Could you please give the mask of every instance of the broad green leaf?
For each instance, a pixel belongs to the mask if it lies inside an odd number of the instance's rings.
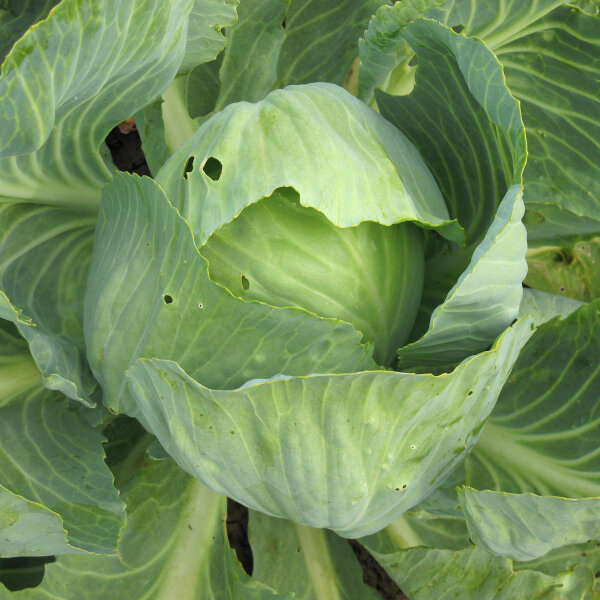
[[[254,511],[249,512],[248,534],[253,556],[253,578],[269,585],[280,592],[293,593],[294,597],[303,600],[375,600],[380,597],[374,590],[363,583],[361,568],[348,542],[329,531],[302,526],[283,519],[275,519]]]
[[[567,5],[563,0],[549,0],[542,2],[523,2],[519,0],[493,0],[485,3],[472,0],[406,0],[393,6],[381,8],[370,23],[361,45],[361,99],[370,100],[374,87],[383,86],[391,91],[398,85],[393,68],[410,84],[415,70],[404,67],[412,54],[404,37],[405,23],[418,16],[433,18],[462,30],[463,34],[480,37],[498,57],[504,68],[509,88],[520,101],[527,132],[530,157],[525,174],[525,203],[528,210],[526,217],[530,243],[537,246],[572,243],[600,232],[600,200],[599,174],[600,154],[598,113],[600,109],[597,82],[600,71],[600,18],[596,5],[594,10]]]
[[[29,342],[32,354],[42,374],[47,388],[61,391],[69,397],[91,403],[90,395],[96,384],[85,361],[82,325],[83,311],[83,297],[91,253],[95,220],[92,215],[53,207],[26,203],[0,203],[0,285],[14,304],[24,310],[31,324],[19,323],[18,314],[5,316],[16,322],[21,333]]]
[[[16,333],[10,324],[6,322],[0,328],[0,441],[0,550],[1,556],[46,555],[78,552],[82,550],[111,554],[116,548],[124,518],[124,508],[113,485],[113,478],[104,461],[103,436],[89,425],[81,411],[66,403],[64,396],[42,388],[40,374],[29,354],[26,343]]]
[[[230,105],[207,121],[168,161],[156,177],[167,195],[191,226],[199,246],[220,226],[230,221],[246,206],[272,194],[277,187],[292,186],[300,195],[301,205],[317,209],[338,227],[352,227],[367,219],[387,225],[405,221],[416,221],[424,227],[435,227],[452,239],[461,239],[460,227],[448,220],[446,208],[433,179],[415,150],[403,134],[343,89],[329,84],[308,84],[274,91],[261,102],[255,104],[241,103]]]
[[[474,451],[467,460],[468,485],[477,489],[487,489],[515,493],[530,492],[538,494],[573,498],[600,497],[600,472],[598,444],[600,421],[598,414],[600,371],[597,358],[600,354],[600,300],[580,308],[562,320],[557,318],[540,326],[524,348]]]
[[[237,22],[226,31],[228,46],[222,58],[214,64],[207,64],[190,74],[186,87],[186,100],[190,116],[196,117],[220,110],[232,102],[245,101],[256,102],[262,100],[274,87],[277,75],[276,71],[281,47],[285,34],[282,24],[290,4],[290,0],[243,0],[239,6]],[[206,89],[217,91],[213,103],[201,106],[196,103],[205,103]]]
[[[464,249],[454,248],[436,249],[426,262],[424,292],[421,317],[415,332],[421,330],[424,317],[430,318],[429,327],[424,337],[399,352],[399,369],[431,371],[432,367],[445,368],[486,347],[516,316],[522,293],[521,282],[526,272],[525,252],[526,248],[525,230],[522,224],[521,177],[526,155],[524,132],[518,106],[506,87],[501,68],[492,53],[478,40],[461,36],[432,21],[418,19],[404,28],[403,35],[416,49],[420,62],[415,89],[409,96],[395,97],[378,92],[377,99],[382,115],[403,130],[419,150],[437,181],[451,213],[466,229],[469,246]]]
[[[492,47],[504,67],[509,87],[521,103],[523,119],[527,127],[529,158],[525,176],[525,200],[527,209],[536,215],[536,220],[530,219],[528,225],[529,245],[546,245],[547,240],[562,241],[566,238],[581,239],[581,234],[562,224],[575,219],[577,227],[594,225],[598,234],[600,227],[600,123],[594,116],[600,114],[600,97],[597,92],[600,73],[600,16],[588,15],[572,7],[562,6],[499,44],[491,42]],[[552,220],[544,218],[547,211]]]
[[[360,86],[360,97],[370,102],[375,87],[386,89],[390,72],[400,64],[408,60],[413,54],[403,37],[403,29],[418,16],[437,20],[468,35],[482,38],[490,48],[494,49],[514,37],[518,37],[523,30],[563,3],[565,0],[551,0],[522,2],[521,0],[492,0],[485,3],[479,3],[474,0],[404,0],[395,3],[393,7],[385,6],[379,9],[375,17],[370,21],[368,29],[359,43],[361,59]],[[412,78],[409,70],[408,79]]]
[[[527,258],[529,268],[525,283],[533,287],[549,292],[587,301],[600,297],[600,237],[593,237],[586,240],[577,242],[573,245],[559,246],[546,246],[528,249]]]
[[[223,28],[230,26],[234,23],[237,17],[236,10],[239,0],[194,0],[192,9],[189,15],[189,22],[187,32],[187,39],[183,61],[180,67],[180,72],[186,72],[200,64],[213,60],[225,47],[226,39],[221,32]]]
[[[414,92],[407,96],[397,97],[378,92],[377,102],[383,116],[402,130],[416,146],[436,179],[450,212],[466,229],[469,242],[480,241],[491,224],[496,209],[507,194],[511,185],[520,184],[526,157],[525,135],[518,105],[509,93],[498,60],[479,40],[458,35],[433,21],[417,19],[403,30],[404,37],[416,48],[420,60]]]
[[[523,292],[523,297],[519,310],[519,318],[529,317],[533,318],[536,325],[540,325],[558,316],[563,319],[582,306],[582,303],[571,298],[563,297],[545,292],[535,289],[525,288]]]
[[[116,556],[81,556],[59,557],[55,563],[46,566],[44,580],[37,588],[10,593],[0,585],[0,600],[45,600],[52,598],[63,600],[104,600],[111,598],[158,600],[195,600],[209,598],[228,600],[264,600],[276,597],[291,600],[289,595],[278,596],[273,590],[248,578],[226,541],[225,522],[226,498],[213,493],[176,467],[170,459],[148,462],[122,490],[122,496],[127,505],[127,524]]]
[[[518,186],[513,186],[499,207],[495,220],[483,240],[475,250],[468,266],[448,293],[443,303],[435,309],[431,317],[429,328],[422,338],[398,350],[398,369],[423,372],[431,372],[442,367],[451,368],[460,359],[486,347],[494,335],[508,325],[517,316],[523,293],[522,281],[526,273],[525,251],[527,246],[525,229],[521,221],[523,206]]]
[[[177,360],[195,378],[213,388],[236,388],[251,379],[285,373],[295,375],[317,372],[349,372],[373,367],[370,348],[360,344],[360,334],[345,323],[331,319],[321,319],[297,309],[276,309],[260,303],[248,303],[235,297],[209,279],[206,262],[199,254],[189,227],[170,204],[159,187],[151,179],[119,174],[105,189],[96,234],[94,252],[85,302],[85,329],[88,360],[105,393],[104,403],[115,410],[129,412],[137,410],[123,393],[124,373],[139,356]]]
[[[469,548],[459,551],[415,548],[386,555],[373,554],[410,600],[524,600],[540,599],[549,600],[594,600],[594,575],[586,566],[578,566],[553,576],[536,571],[514,569],[509,559],[496,556],[475,548]]]
[[[185,469],[210,487],[260,511],[314,527],[327,527],[346,537],[365,535],[381,528],[429,495],[473,446],[520,349],[531,332],[529,321],[523,321],[506,331],[493,348],[462,363],[452,374],[439,376],[384,372],[281,378],[255,383],[233,391],[210,390],[193,379],[174,362],[161,360],[138,360],[128,373],[129,389],[144,420],[168,453]]]
[[[29,31],[13,48],[4,62],[0,82],[0,109],[4,126],[0,135],[0,156],[5,157],[1,162],[0,191],[5,201],[13,199],[58,205],[84,210],[94,210],[98,207],[102,185],[110,178],[111,172],[98,151],[101,143],[114,125],[145,105],[166,88],[182,60],[185,28],[191,0],[162,3],[155,0],[115,1],[64,0],[53,11],[51,16]],[[119,37],[119,44],[114,44],[115,36]]]
[[[531,494],[510,494],[493,491],[478,491],[466,486],[459,490],[458,495],[471,537],[475,544],[492,553],[517,560],[526,561],[540,557],[552,550],[568,544],[581,543],[586,541],[600,538],[600,499],[574,499],[538,496]]]
[[[20,37],[33,25],[42,18],[46,17],[49,11],[54,6],[59,0],[3,0],[0,3],[0,63],[2,62],[12,46],[16,41]]]
[[[171,154],[199,127],[203,117],[220,110],[230,103],[244,100],[254,102],[261,100],[274,88],[291,84],[308,83],[317,81],[345,84],[358,52],[357,43],[359,35],[367,25],[368,19],[385,0],[244,0],[238,8],[238,21],[226,29],[227,47],[214,61],[200,65],[183,79],[175,81],[164,96],[165,102],[162,107],[166,134],[162,142]]]
[[[292,0],[285,22],[286,36],[279,59],[278,76],[281,86],[319,81],[325,81],[341,85],[358,53],[358,38],[366,27],[371,16],[387,0]]]
[[[3,126],[0,132],[0,246],[0,288],[12,305],[32,320],[31,327],[21,326],[21,333],[29,340],[32,353],[44,376],[46,386],[89,403],[94,384],[84,359],[81,317],[81,302],[89,263],[94,222],[102,188],[113,172],[100,147],[111,128],[163,91],[177,71],[183,55],[185,27],[192,0],[179,0],[165,3],[154,0],[116,1],[64,0],[54,8],[48,18],[34,25],[14,46],[3,63],[0,84],[0,114]],[[3,316],[16,320],[10,310],[2,309]]]
[[[207,116],[222,109],[229,103],[240,101],[259,101],[274,88],[279,51],[285,34],[282,25],[290,0],[244,0],[238,8],[238,20],[225,30],[227,44],[226,51],[214,60],[199,65],[183,77],[176,79],[164,94],[159,114],[153,117],[155,121],[159,118],[163,125],[163,131],[152,131],[149,140],[144,140],[144,151],[150,155],[151,162],[157,162],[154,157],[155,153],[168,156],[177,150],[196,130]]]

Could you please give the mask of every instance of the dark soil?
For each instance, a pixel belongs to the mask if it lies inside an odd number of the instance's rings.
[[[142,150],[140,136],[135,128],[128,133],[124,133],[116,126],[109,134],[105,141],[111,153],[114,162],[118,169],[141,175],[151,175]]]
[[[112,130],[105,140],[111,154],[114,162],[118,169],[142,175],[151,175],[141,147],[141,142],[138,132],[128,124],[121,129],[129,132],[125,133],[118,127]],[[251,576],[253,567],[252,551],[249,544],[247,532],[248,524],[248,509],[229,498],[228,503],[227,530],[230,546],[234,549],[239,560],[246,572]],[[384,600],[408,600],[396,584],[361,544],[353,540],[348,540],[350,545],[362,568],[364,582],[377,590]]]

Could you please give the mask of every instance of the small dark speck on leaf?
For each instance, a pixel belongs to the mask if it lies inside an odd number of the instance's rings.
[[[166,304],[170,304],[173,302],[173,298],[171,295],[167,294],[166,293],[163,297],[164,303]]]
[[[418,57],[415,55],[409,60],[408,65],[412,67],[417,65],[418,61]]]
[[[250,283],[248,279],[245,275],[242,275],[241,278],[241,283],[242,287],[244,290],[248,290],[250,286]]]
[[[191,525],[188,524],[188,528],[191,532],[193,530],[191,526]]]

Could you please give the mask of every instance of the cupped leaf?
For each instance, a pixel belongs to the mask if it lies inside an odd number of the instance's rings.
[[[392,7],[384,6],[378,10],[359,44],[361,58],[360,81],[360,97],[366,101],[371,101],[375,88],[388,89],[390,82],[390,73],[400,65],[410,59],[413,55],[403,36],[403,29],[414,19],[420,17],[434,19],[463,32],[467,35],[483,38],[492,49],[515,36],[564,2],[564,0],[548,0],[544,2],[523,2],[519,0],[492,0],[484,5],[470,0],[405,0],[395,3]]]
[[[336,227],[318,211],[300,206],[297,192],[288,188],[275,190],[273,195],[247,207],[236,219],[218,229],[200,249],[200,253],[208,261],[210,277],[245,300],[255,300],[279,307],[296,306],[323,317],[337,318],[347,322],[363,334],[363,341],[374,342],[374,356],[379,364],[388,365],[393,361],[397,348],[404,343],[413,326],[421,297],[423,280],[423,234],[413,223],[401,223],[386,227],[369,221],[348,229]]]
[[[129,388],[142,417],[167,451],[185,469],[213,489],[226,494],[252,508],[305,525],[329,528],[346,537],[361,536],[379,529],[422,500],[439,485],[474,444],[519,351],[532,331],[527,320],[506,331],[492,350],[466,360],[451,375],[436,376],[386,372],[367,372],[344,375],[318,375],[295,378],[279,378],[229,391],[209,390],[193,379],[175,363],[162,360],[138,360],[128,373]]]
[[[6,323],[0,329],[0,380],[3,384],[0,399],[0,553],[4,556],[47,555],[85,551],[111,554],[116,548],[124,518],[124,508],[113,485],[113,478],[104,461],[103,436],[88,424],[83,414],[68,404],[60,394],[42,388],[40,374],[32,360],[25,344]]]
[[[350,372],[374,366],[370,348],[361,344],[359,333],[347,324],[330,319],[321,319],[297,309],[275,309],[267,305],[239,300],[209,279],[206,262],[199,254],[189,227],[170,204],[159,187],[151,179],[119,174],[105,189],[96,234],[94,252],[85,302],[85,333],[89,362],[106,394],[105,404],[115,410],[138,411],[123,393],[124,373],[138,357],[156,357],[178,361],[194,378],[213,388],[236,388],[252,378],[270,377],[280,373],[302,374],[316,372]]]
[[[557,548],[570,544],[579,543],[600,538],[600,498],[576,499],[537,496],[532,494],[511,494],[493,491],[478,491],[466,486],[458,491],[459,499],[473,543],[495,554],[518,560],[526,561],[538,558]]]
[[[278,595],[268,587],[250,579],[244,572],[227,543],[225,528],[226,498],[215,494],[176,467],[171,460],[154,461],[150,460],[123,489],[122,496],[127,505],[127,524],[116,556],[81,556],[59,557],[55,563],[47,565],[43,582],[36,588],[10,593],[0,585],[0,599],[5,600],[40,600],[49,598],[95,600],[110,598],[144,598],[149,600],[217,598],[227,600],[263,600],[277,598],[292,600],[290,595]]]
[[[448,219],[443,200],[433,179],[415,149],[399,131],[343,89],[329,84],[318,83],[276,90],[257,104],[239,103],[231,105],[207,121],[168,161],[156,177],[167,195],[191,226],[199,246],[220,226],[230,221],[246,206],[272,194],[279,187],[292,186],[300,195],[301,205],[319,210],[336,226],[351,227],[368,220],[388,225],[404,221],[415,221],[425,227],[435,227],[452,239],[461,239],[460,227]]]
[[[21,326],[21,333],[29,340],[32,353],[44,375],[47,387],[61,391],[71,398],[89,402],[94,383],[84,357],[81,317],[83,292],[90,258],[93,227],[102,187],[113,172],[100,146],[110,129],[162,92],[175,74],[183,55],[185,27],[192,0],[163,3],[155,0],[117,1],[64,0],[19,39],[3,62],[0,80],[0,203],[2,207],[0,217],[0,288],[16,311],[2,310],[3,316],[18,321],[19,311],[31,319],[31,327]]]
[[[398,369],[416,372],[431,372],[437,369],[451,369],[458,360],[487,346],[495,332],[500,331],[517,316],[523,293],[522,282],[527,270],[525,258],[526,245],[526,232],[521,220],[524,210],[519,188],[515,184],[510,190],[498,209],[495,219],[483,240],[475,250],[468,266],[448,293],[446,299],[432,314],[428,331],[418,340],[398,350]]]
[[[248,534],[253,556],[253,578],[269,585],[280,592],[287,592],[302,600],[375,600],[380,597],[373,588],[368,587],[362,580],[360,565],[347,541],[340,538],[330,531],[315,529],[295,524],[286,520],[273,518],[254,511],[249,512]]]
[[[392,7],[382,7],[372,20],[361,44],[361,98],[369,101],[376,86],[393,92],[394,86],[410,86],[414,69],[404,67],[412,55],[403,36],[407,22],[419,16],[433,18],[462,31],[464,35],[478,36],[493,50],[503,65],[509,87],[520,102],[527,131],[530,156],[525,174],[526,219],[530,244],[537,246],[572,245],[578,241],[598,234],[600,202],[598,167],[600,163],[599,124],[595,117],[600,109],[600,100],[596,91],[599,72],[600,19],[596,2],[593,11],[559,0],[541,2],[522,2],[518,0],[494,0],[480,4],[470,0],[405,0]],[[395,72],[400,75],[400,84],[394,76]]]
[[[392,96],[378,91],[377,100],[382,115],[400,128],[416,146],[436,179],[450,212],[466,229],[468,247],[464,248],[429,245],[426,266],[422,312],[414,334],[422,332],[424,318],[430,318],[429,327],[424,337],[400,351],[398,368],[416,370],[449,367],[470,354],[481,351],[516,317],[522,294],[521,282],[526,272],[526,235],[522,222],[521,178],[526,158],[525,135],[518,104],[508,91],[500,65],[492,53],[477,39],[464,37],[433,21],[417,19],[402,30],[403,37],[416,51],[419,62],[415,90],[408,96]]]

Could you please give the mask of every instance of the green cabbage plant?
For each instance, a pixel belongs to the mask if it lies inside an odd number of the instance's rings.
[[[598,0],[401,0],[394,5],[380,0],[0,0],[0,568],[0,599],[253,599],[358,600],[382,597],[583,600],[600,598],[600,414],[600,304],[596,300],[600,236],[600,21]],[[118,124],[133,115],[151,177],[118,170],[104,139]],[[235,541],[226,525],[227,497],[248,508],[247,540]],[[384,570],[388,579],[375,590],[369,577]]]

